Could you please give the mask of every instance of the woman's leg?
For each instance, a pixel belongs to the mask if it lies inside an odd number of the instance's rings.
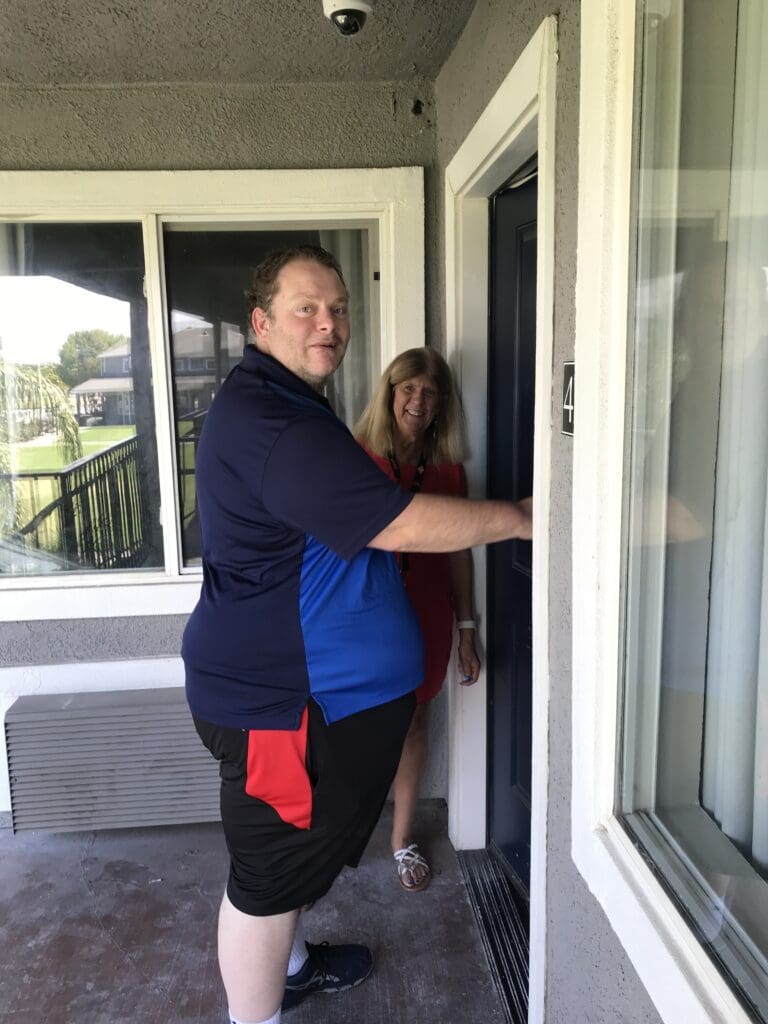
[[[391,840],[393,853],[405,847],[412,841],[411,836],[414,818],[427,751],[428,703],[417,705],[404,745],[393,786],[394,796],[394,810]],[[412,884],[417,884],[423,881],[428,873],[428,869],[417,865],[411,871]]]

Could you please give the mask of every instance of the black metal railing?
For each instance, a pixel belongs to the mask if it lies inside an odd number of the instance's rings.
[[[184,564],[188,566],[199,564],[201,552],[195,481],[195,472],[198,445],[208,408],[195,410],[180,416],[177,425],[177,453],[179,500],[181,513],[182,549]]]
[[[146,563],[150,542],[150,511],[144,464],[144,445],[141,437],[135,436],[105,448],[95,455],[81,458],[58,472],[21,472],[13,475],[14,486],[27,485],[23,500],[34,509],[46,488],[50,499],[23,527],[13,533],[11,540],[29,550],[46,551],[63,559],[70,568],[115,569],[139,567]]]
[[[198,435],[189,435],[178,439],[178,461],[179,489],[182,529],[186,528],[196,519],[197,515],[195,484],[195,465],[198,440]]]

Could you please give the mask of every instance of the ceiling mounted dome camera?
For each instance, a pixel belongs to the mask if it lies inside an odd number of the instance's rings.
[[[366,23],[367,16],[372,13],[372,4],[363,0],[323,0],[323,8],[325,16],[330,20],[339,33],[343,36],[350,36],[358,34]]]

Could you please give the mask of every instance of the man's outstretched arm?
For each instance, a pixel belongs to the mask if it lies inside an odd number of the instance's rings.
[[[515,538],[525,540],[531,540],[531,498],[516,502],[489,500],[475,500],[445,496],[417,494],[403,511],[369,542],[368,546],[388,551],[409,552],[449,552],[484,544]]]

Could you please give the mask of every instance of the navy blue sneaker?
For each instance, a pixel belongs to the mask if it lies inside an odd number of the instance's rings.
[[[315,992],[329,993],[346,991],[362,983],[371,973],[373,966],[372,952],[365,946],[353,944],[331,945],[327,942],[317,945],[306,942],[308,958],[301,970],[287,978],[285,992],[281,1006],[282,1011],[286,1011],[298,1005],[309,995]]]

